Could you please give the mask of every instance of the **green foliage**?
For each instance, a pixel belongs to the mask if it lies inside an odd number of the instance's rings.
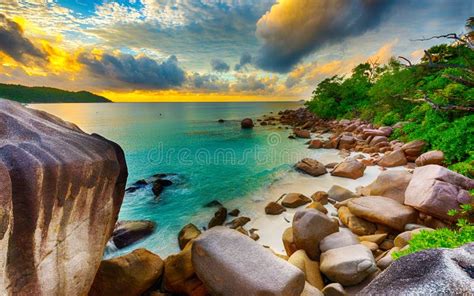
[[[0,84],[0,98],[3,98],[24,103],[67,103],[71,102],[80,103],[103,102],[109,102],[111,101],[103,97],[85,91],[73,92],[47,87],[28,87],[20,85]]]
[[[437,229],[433,231],[421,231],[410,239],[408,248],[402,251],[394,252],[393,255],[394,260],[406,255],[426,249],[437,248],[455,248],[470,242],[474,242],[474,193],[470,192],[472,198],[470,203],[460,205],[460,209],[452,209],[448,211],[448,215],[457,218],[457,229],[453,230],[446,228]]]
[[[426,55],[418,65],[406,67],[393,59],[385,66],[362,64],[356,67],[350,77],[335,76],[322,81],[313,92],[312,100],[308,102],[309,109],[324,119],[359,118],[370,121],[377,125],[392,125],[398,122],[410,122],[402,128],[394,131],[392,138],[407,141],[418,139],[428,142],[427,149],[438,149],[445,153],[446,161],[453,169],[467,176],[473,176],[474,158],[474,114],[464,111],[442,110],[434,108],[423,99],[428,98],[438,106],[474,106],[474,88],[456,79],[461,78],[472,83],[474,79],[473,72],[465,69],[474,67],[474,51],[465,46],[451,46],[443,44],[428,49],[433,63],[442,67],[432,67]]]
[[[454,230],[443,228],[432,231],[420,231],[417,235],[416,233],[409,242],[409,247],[403,251],[395,252],[392,255],[395,260],[403,256],[426,249],[439,248],[455,248],[474,241],[474,225],[466,225],[458,230]]]
[[[466,161],[459,162],[454,164],[449,167],[452,170],[457,172],[470,178],[474,178],[474,151],[470,151],[470,157],[465,160]]]

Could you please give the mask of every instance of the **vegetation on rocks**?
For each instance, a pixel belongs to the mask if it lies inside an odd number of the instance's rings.
[[[441,228],[433,231],[421,231],[413,236],[413,237],[409,242],[409,246],[407,249],[396,252],[393,253],[393,258],[397,259],[403,256],[426,249],[441,248],[456,248],[474,241],[474,210],[473,206],[474,202],[474,194],[472,204],[465,204],[461,205],[459,210],[455,210],[453,209],[448,212],[448,215],[458,217],[458,221],[456,225],[456,229]]]
[[[307,103],[310,110],[324,119],[360,118],[378,125],[392,125],[399,123],[392,137],[406,142],[417,139],[427,141],[426,150],[440,150],[445,153],[446,161],[450,168],[470,177],[474,177],[474,96],[474,51],[465,44],[458,42],[450,45],[443,44],[432,47],[425,51],[425,55],[417,65],[402,57],[398,59],[393,58],[385,66],[373,61],[358,65],[354,68],[350,77],[336,75],[322,81],[313,92],[313,99]]]

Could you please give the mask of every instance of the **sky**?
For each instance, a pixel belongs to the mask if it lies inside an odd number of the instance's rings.
[[[118,1],[98,0],[0,0],[0,82],[37,86],[47,86],[70,90],[87,90],[116,101],[253,101],[309,99],[318,81],[334,75],[349,75],[354,66],[367,61],[385,63],[393,56],[404,56],[415,62],[422,57],[424,49],[442,41],[438,40],[423,42],[411,40],[446,33],[463,33],[466,18],[474,15],[474,0],[122,0]]]

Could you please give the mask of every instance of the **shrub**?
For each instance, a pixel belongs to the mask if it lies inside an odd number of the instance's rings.
[[[417,235],[416,233],[409,242],[409,247],[405,250],[393,253],[392,256],[394,260],[412,253],[427,249],[440,248],[455,248],[474,241],[474,225],[466,225],[458,230],[454,230],[443,228],[432,231],[420,231]]]

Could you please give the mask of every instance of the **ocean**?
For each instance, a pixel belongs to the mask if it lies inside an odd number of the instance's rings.
[[[199,228],[205,227],[216,209],[204,206],[215,199],[223,204],[239,208],[243,215],[253,218],[263,213],[252,212],[252,204],[262,202],[261,195],[267,187],[290,171],[296,162],[310,153],[303,143],[304,139],[288,140],[291,130],[274,126],[261,126],[257,124],[253,130],[241,130],[240,120],[247,117],[253,118],[255,123],[257,118],[286,109],[296,109],[303,105],[298,102],[254,103],[129,103],[101,104],[33,104],[28,106],[46,111],[76,124],[87,133],[97,133],[118,143],[125,152],[129,172],[128,187],[140,179],[145,179],[157,174],[167,174],[173,185],[166,188],[157,200],[153,194],[150,185],[126,195],[119,216],[119,220],[151,220],[157,223],[157,229],[152,235],[141,241],[121,250],[111,248],[107,250],[106,257],[111,257],[127,253],[136,248],[146,248],[164,257],[178,251],[177,236],[180,229],[188,223],[195,223]],[[224,119],[224,123],[219,123],[218,119]]]

